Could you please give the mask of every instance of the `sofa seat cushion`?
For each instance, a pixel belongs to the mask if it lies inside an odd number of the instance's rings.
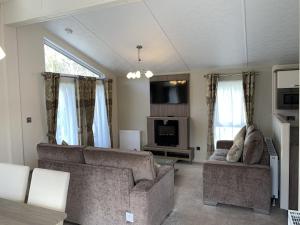
[[[230,162],[238,162],[240,159],[243,152],[244,145],[244,141],[246,133],[246,127],[243,127],[237,134],[234,139],[233,144],[229,151],[227,155],[226,160]]]
[[[226,161],[226,157],[228,153],[229,150],[227,149],[216,149],[212,155],[210,156],[209,160],[225,161]]]
[[[85,147],[79,146],[75,146],[67,145],[69,146],[61,145],[49,144],[45,143],[41,143],[37,145],[37,149],[38,155],[39,160],[45,160],[64,161],[76,163],[85,163],[83,153],[83,148]]]
[[[257,129],[256,129],[250,132],[247,132],[247,133],[244,144],[243,158],[243,162],[246,164],[255,164],[259,163],[262,157],[264,149],[264,141],[262,133]]]
[[[134,181],[136,183],[141,180],[154,180],[156,177],[156,173],[154,165],[154,161],[153,156],[151,152],[138,151],[134,151],[114,149],[106,149],[100,148],[88,147],[83,151],[86,164],[106,166],[120,168],[127,168],[132,169]]]

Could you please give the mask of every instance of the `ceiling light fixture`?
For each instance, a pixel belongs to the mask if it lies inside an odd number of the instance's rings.
[[[6,55],[2,48],[1,47],[0,45],[0,60],[2,60]]]
[[[141,69],[141,61],[142,61],[140,56],[140,52],[143,47],[142,45],[137,45],[137,48],[136,46],[138,53],[138,66],[139,70],[135,72],[130,72],[127,74],[127,78],[130,79],[136,79],[141,78],[142,75],[149,79],[149,78],[153,77],[153,73],[149,70],[145,71],[142,67]]]

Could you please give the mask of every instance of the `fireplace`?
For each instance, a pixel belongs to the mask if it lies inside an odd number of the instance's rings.
[[[154,123],[154,129],[155,143],[159,146],[171,146],[176,147],[179,143],[179,131],[178,120],[155,120]]]

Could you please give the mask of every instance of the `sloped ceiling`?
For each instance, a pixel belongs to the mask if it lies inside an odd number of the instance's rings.
[[[179,72],[220,67],[228,67],[298,63],[299,36],[298,11],[298,0],[232,0],[228,1],[222,0],[146,0],[137,2],[121,5],[109,8],[96,8],[92,10],[44,23],[45,27],[51,32],[63,39],[99,63],[117,74],[126,75],[128,71],[133,70],[137,67],[137,53],[135,48],[137,44],[143,44],[142,57],[144,69],[148,68],[156,73]],[[68,34],[64,28],[71,28],[74,33]]]

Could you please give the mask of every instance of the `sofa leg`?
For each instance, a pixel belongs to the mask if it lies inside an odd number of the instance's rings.
[[[213,201],[209,201],[205,200],[204,203],[206,205],[212,206],[216,206],[218,203]]]
[[[270,211],[265,209],[253,208],[254,212],[262,214],[266,214],[266,215],[270,214]]]

